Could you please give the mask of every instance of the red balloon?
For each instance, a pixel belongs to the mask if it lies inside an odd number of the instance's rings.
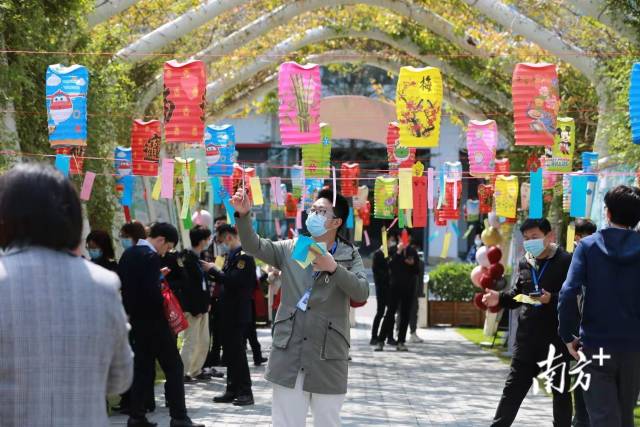
[[[487,306],[482,302],[483,293],[476,293],[474,296],[473,301],[474,305],[480,310],[484,311],[487,310]]]
[[[495,279],[489,275],[487,274],[483,274],[480,280],[480,286],[484,289],[493,289],[495,286]]]
[[[487,257],[489,261],[491,264],[495,264],[499,262],[502,258],[502,254],[501,250],[497,247],[493,246],[488,249],[487,253]]]
[[[488,308],[488,310],[492,313],[498,313],[501,309],[500,305],[499,304],[494,307]]]
[[[499,263],[496,263],[491,265],[488,269],[488,275],[494,279],[498,279],[502,277],[505,271],[505,269],[503,265]]]

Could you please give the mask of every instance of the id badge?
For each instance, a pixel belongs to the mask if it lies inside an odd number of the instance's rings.
[[[298,309],[304,312],[306,312],[311,292],[311,288],[308,288],[303,295],[296,305]]]

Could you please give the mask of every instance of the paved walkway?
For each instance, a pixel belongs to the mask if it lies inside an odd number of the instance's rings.
[[[371,319],[371,310],[375,310],[375,301],[371,300],[364,309],[358,309],[358,326],[352,330],[352,363],[350,367],[349,390],[342,414],[343,426],[488,426],[494,414],[509,367],[489,353],[468,342],[452,329],[423,329],[418,332],[426,343],[410,345],[410,353],[399,353],[390,348],[382,353],[374,353],[368,343]],[[243,408],[213,403],[212,398],[224,391],[224,379],[186,386],[187,404],[190,417],[211,426],[268,426],[270,422],[270,385],[262,378],[264,367],[256,368],[251,366],[255,403],[253,407]],[[551,399],[544,396],[533,396],[530,392],[514,424],[518,426],[551,426]],[[149,417],[163,427],[169,426],[168,411],[161,408]],[[269,329],[259,330],[259,337],[264,349],[270,349]],[[126,417],[115,416],[111,418],[112,426],[126,425]],[[158,402],[162,400],[163,390],[160,385],[156,392]]]

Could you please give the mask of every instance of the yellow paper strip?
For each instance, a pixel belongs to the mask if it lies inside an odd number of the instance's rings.
[[[405,223],[408,229],[409,228],[413,228],[412,221],[412,211],[413,210],[409,209],[405,211],[405,216],[406,220]]]
[[[399,196],[398,201],[399,205],[399,209],[413,209],[413,189],[412,180],[413,170],[408,168],[399,169],[398,175],[399,179]]]
[[[386,259],[389,256],[387,244],[387,232],[386,227],[382,227],[381,231],[382,243],[381,249]]]
[[[440,256],[440,258],[446,258],[448,254],[451,240],[451,232],[447,232],[444,237],[442,249]]]
[[[360,242],[362,241],[363,231],[363,222],[361,218],[356,216],[355,220],[354,241],[356,242]]]
[[[250,178],[250,184],[251,194],[253,199],[253,203],[255,206],[259,206],[263,205],[264,201],[263,199],[263,195],[259,178],[260,177],[254,176]]]
[[[217,256],[215,259],[214,263],[215,265],[218,269],[222,269],[224,265],[225,261],[225,257],[221,256]]]
[[[571,253],[574,251],[575,243],[575,225],[576,224],[572,223],[568,225],[567,233],[567,237],[566,248],[567,252]]]
[[[152,199],[155,200],[159,200],[161,191],[161,181],[162,181],[160,176],[158,176],[154,185],[152,192]]]

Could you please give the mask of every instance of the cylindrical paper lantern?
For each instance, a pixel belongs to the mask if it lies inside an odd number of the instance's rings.
[[[512,176],[505,176],[501,175],[497,177],[494,192],[495,195],[496,215],[506,218],[516,218],[518,190],[518,177],[514,175]]]
[[[291,193],[287,193],[286,197],[285,206],[285,217],[290,219],[292,218],[296,218],[298,207],[298,203],[299,199],[295,198]]]
[[[564,212],[569,212],[571,203],[571,176],[574,174],[564,174],[562,178],[562,203]]]
[[[374,192],[374,217],[378,219],[392,219],[395,217],[397,210],[397,197],[398,191],[396,178],[386,177],[380,176],[376,178]]]
[[[117,146],[114,151],[114,162],[116,185],[116,193],[118,198],[122,200],[123,192],[124,190],[125,178],[132,175],[132,153],[131,148]]]
[[[365,227],[370,225],[370,220],[371,206],[369,201],[366,201],[363,205],[362,207],[357,210],[358,214],[358,215],[362,220],[364,228]]]
[[[491,178],[491,184],[495,186],[495,180],[498,175],[510,175],[510,162],[508,158],[501,158],[495,160],[495,171]]]
[[[447,219],[443,217],[443,210],[439,209],[435,209],[434,212],[434,224],[437,226],[446,226],[447,224]]]
[[[520,202],[521,208],[524,212],[529,210],[530,190],[530,183],[528,182],[523,182],[520,187]]]
[[[514,113],[515,144],[529,146],[549,146],[553,145],[556,128],[556,120],[560,102],[558,88],[558,78],[555,64],[542,63],[538,64],[520,63],[515,66],[512,78],[512,93]]]
[[[163,75],[164,87],[163,97],[164,101],[164,123],[165,141],[172,143],[201,143],[204,136],[205,96],[206,88],[206,75],[204,62],[197,60],[192,60],[182,63],[172,60],[164,63],[164,71]]]
[[[302,146],[302,155],[305,171],[305,176],[309,178],[328,178],[330,174],[331,134],[331,129],[329,125],[325,123],[320,123],[321,138],[321,142],[310,144],[306,144]]]
[[[495,165],[496,149],[498,141],[498,131],[496,122],[493,120],[480,121],[470,120],[467,129],[467,143],[469,162],[469,170],[471,175],[476,176],[485,176],[495,171]]]
[[[399,168],[411,168],[415,162],[416,149],[412,147],[405,147],[400,145],[399,134],[399,127],[397,122],[390,122],[387,129],[387,150],[390,175],[396,175]]]
[[[598,158],[599,156],[597,152],[583,152],[582,154],[583,172],[588,173],[595,173],[598,169]]]
[[[629,94],[629,108],[632,138],[633,144],[640,144],[640,62],[634,63],[631,72]]]
[[[89,74],[87,68],[81,65],[74,65],[67,67],[60,64],[55,64],[48,67],[46,73],[46,105],[48,116],[49,141],[51,146],[55,148],[59,146],[85,146],[87,139],[87,96],[89,81]]]
[[[230,176],[233,172],[233,166],[235,159],[235,130],[232,125],[228,124],[220,126],[212,125],[207,126],[204,140],[208,171],[209,176]]]
[[[358,187],[358,192],[357,196],[354,196],[353,201],[353,205],[354,209],[360,209],[368,199],[369,189],[366,185],[362,185]]]
[[[493,208],[493,195],[494,191],[493,186],[484,184],[479,184],[478,188],[479,206],[480,214],[487,214],[491,212]]]
[[[294,165],[290,170],[291,179],[292,187],[292,195],[297,199],[301,199],[303,189],[305,184],[305,179],[303,167],[299,165]]]
[[[443,86],[440,70],[434,67],[416,68],[409,66],[401,67],[396,92],[396,105],[397,119],[400,129],[400,145],[407,147],[438,147],[442,108]]]
[[[61,154],[71,156],[70,163],[70,169],[69,171],[71,175],[75,175],[83,173],[83,168],[85,156],[86,146],[71,146],[69,147],[56,147],[56,154]]]
[[[320,71],[319,66],[315,64],[301,65],[295,62],[286,62],[280,65],[278,78],[279,112],[279,120],[282,145],[295,145],[315,143],[320,142],[320,112],[321,88]]]
[[[479,200],[468,199],[466,203],[466,208],[465,206],[466,214],[466,218],[467,222],[474,222],[479,221],[480,207]]]
[[[243,168],[238,164],[234,164],[232,177],[233,181],[233,190],[231,194],[235,194],[239,188],[244,188],[246,193],[251,197],[250,178],[256,176],[256,172],[255,168],[251,167]]]
[[[341,194],[346,197],[351,197],[357,195],[358,187],[358,179],[360,172],[360,167],[359,163],[344,163],[341,165],[340,174]]]
[[[572,164],[575,147],[575,123],[573,118],[567,117],[559,117],[557,120],[557,126],[553,146],[549,147],[545,147],[544,166],[546,170],[554,172],[570,172],[572,169]]]
[[[161,126],[158,120],[145,121],[141,120],[134,120],[131,133],[132,163],[133,161],[133,174],[140,176],[158,176],[158,171],[159,157],[161,145]]]

